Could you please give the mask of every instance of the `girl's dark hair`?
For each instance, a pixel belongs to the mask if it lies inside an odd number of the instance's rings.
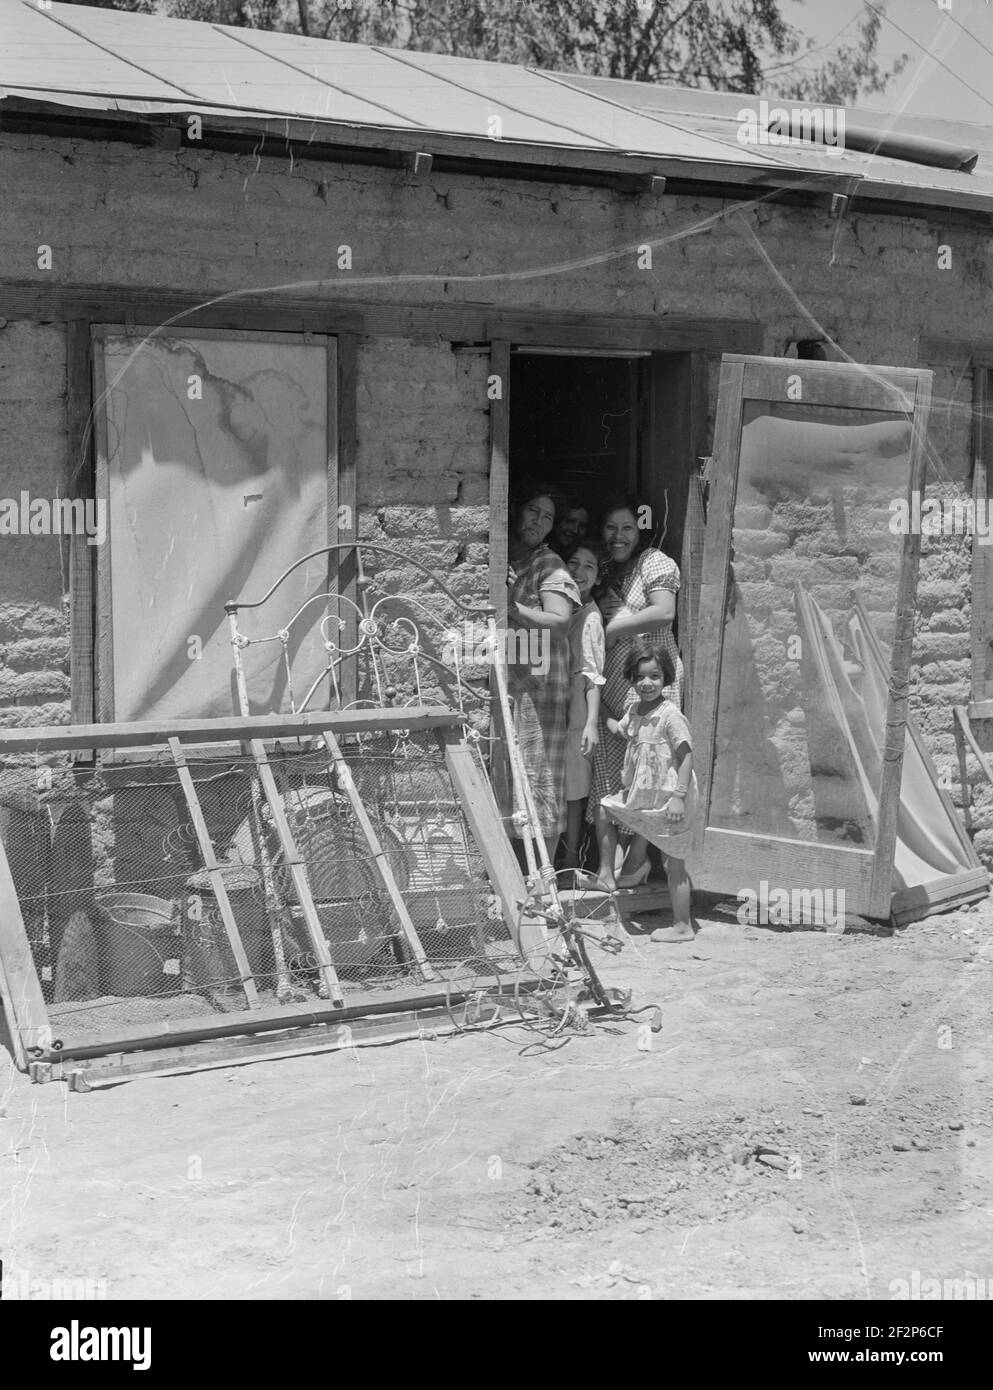
[[[598,518],[598,532],[601,536],[608,517],[613,513],[623,510],[630,512],[637,523],[644,509],[651,515],[651,507],[632,493],[618,493],[610,497],[607,502],[600,510]],[[636,554],[651,545],[652,529],[643,529],[639,527]]]
[[[633,684],[637,676],[639,666],[646,661],[654,661],[658,666],[663,678],[664,686],[670,686],[675,682],[676,674],[674,663],[668,652],[663,649],[654,648],[645,643],[639,643],[634,646],[625,663],[623,673],[626,680]]]
[[[592,554],[596,560],[598,569],[602,567],[604,560],[602,549],[597,540],[590,537],[585,537],[570,545],[561,557],[566,564],[580,550],[585,550]]]
[[[532,501],[539,497],[548,497],[553,504],[556,524],[561,517],[565,506],[564,496],[558,487],[541,479],[523,481],[515,488],[511,498],[510,513],[515,516]]]

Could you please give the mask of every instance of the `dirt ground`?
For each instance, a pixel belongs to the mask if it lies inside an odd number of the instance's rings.
[[[993,905],[973,909],[930,918],[889,936],[761,927],[704,919],[695,943],[665,947],[634,933],[619,958],[602,958],[604,982],[634,988],[633,1008],[658,1003],[664,1026],[656,1035],[641,1021],[606,1021],[551,1052],[522,1025],[131,1083],[91,1094],[70,1094],[61,1083],[35,1087],[0,1060],[0,1249],[10,1278],[100,1280],[112,1298],[445,1299],[892,1298],[915,1279],[993,1278],[993,998]]]

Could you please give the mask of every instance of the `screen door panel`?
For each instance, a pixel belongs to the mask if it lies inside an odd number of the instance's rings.
[[[691,866],[698,887],[714,891],[757,891],[760,879],[790,891],[845,890],[848,912],[878,915],[889,889],[902,744],[894,729],[903,716],[918,538],[901,533],[898,508],[914,488],[920,489],[929,374],[785,360],[724,358],[715,447],[715,496],[708,523],[693,705],[697,761],[704,807]],[[859,601],[891,659],[888,685],[879,688],[855,660],[848,629]]]

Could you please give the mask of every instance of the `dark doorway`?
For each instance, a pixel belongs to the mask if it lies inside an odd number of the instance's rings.
[[[588,498],[592,502],[606,491],[623,490],[635,485],[638,476],[640,377],[642,359],[547,355],[518,352],[511,359],[510,465],[512,490],[527,478],[540,478],[558,486],[570,501]]]
[[[692,354],[655,352],[601,354],[547,349],[515,349],[511,359],[509,466],[511,497],[530,480],[542,480],[556,486],[573,505],[586,504],[595,530],[598,510],[613,493],[633,492],[651,507],[653,542],[680,563],[689,471],[696,464],[692,394]]]

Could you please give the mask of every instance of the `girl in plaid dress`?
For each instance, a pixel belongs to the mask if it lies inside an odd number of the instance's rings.
[[[600,862],[597,877],[608,891],[645,882],[650,868],[645,837],[633,835],[621,875],[617,878],[614,854],[617,840],[600,801],[621,791],[626,740],[609,730],[607,720],[619,721],[636,698],[623,672],[634,641],[638,640],[669,654],[676,679],[664,691],[662,696],[682,708],[683,668],[671,629],[681,577],[674,561],[657,549],[647,548],[648,533],[638,526],[639,517],[648,513],[635,499],[622,499],[609,505],[603,516],[601,539],[605,558],[598,599],[605,625],[606,657],[600,708],[600,738],[593,756],[593,783],[586,817],[596,825]]]
[[[550,858],[555,854],[558,838],[566,824],[566,749],[570,686],[570,651],[568,637],[572,615],[581,605],[579,590],[563,561],[544,543],[556,519],[556,500],[550,491],[535,486],[514,509],[509,546],[508,645],[508,691],[513,703],[515,727],[526,773],[534,795],[542,833]]]

